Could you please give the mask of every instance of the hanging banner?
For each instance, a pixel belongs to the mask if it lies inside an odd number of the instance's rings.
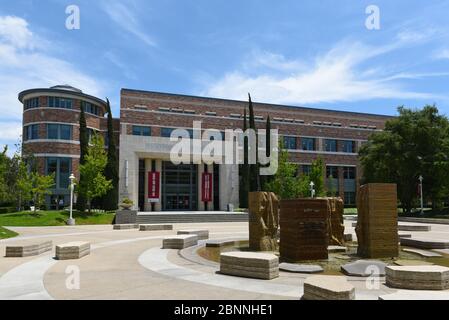
[[[160,172],[149,172],[148,175],[148,196],[149,202],[159,202],[160,194]]]
[[[202,201],[205,202],[211,202],[212,200],[212,174],[210,173],[203,173],[202,176]]]

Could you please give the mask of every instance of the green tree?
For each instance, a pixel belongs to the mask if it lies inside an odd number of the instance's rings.
[[[326,195],[326,190],[324,182],[324,169],[325,167],[323,159],[319,157],[314,161],[312,163],[311,170],[309,176],[309,181],[314,183],[314,187],[316,196],[321,197],[327,196]]]
[[[31,173],[25,161],[21,158],[18,163],[17,178],[16,187],[17,207],[18,211],[21,211],[24,203],[29,202],[33,197],[33,181]]]
[[[113,122],[113,118],[109,100],[107,98],[107,105],[108,121],[107,123],[108,129],[107,133],[108,141],[107,164],[104,171],[104,174],[107,180],[112,180],[112,188],[103,198],[103,210],[116,210],[118,203],[118,187],[119,181],[117,152],[114,134]]]
[[[104,146],[103,138],[95,133],[91,140],[91,144],[88,148],[84,163],[80,165],[80,174],[84,178],[83,182],[79,184],[78,191],[86,196],[89,213],[91,213],[92,205],[92,200],[98,197],[105,195],[112,187],[112,181],[107,179],[106,178],[103,173],[107,163],[107,155]]]
[[[31,191],[32,197],[34,204],[34,211],[36,212],[45,202],[45,197],[51,193],[50,189],[54,186],[55,177],[54,173],[51,175],[41,175],[37,172],[31,172],[30,176],[31,182]]]
[[[85,112],[83,107],[81,108],[79,123],[80,150],[80,158],[79,162],[80,166],[84,164],[86,160],[85,160],[88,150],[89,143],[89,139],[86,120],[85,116]],[[86,179],[80,170],[79,186],[78,190],[78,195],[77,199],[76,206],[79,211],[84,212],[86,209],[87,200],[84,191],[87,188],[80,187],[87,183]]]
[[[0,204],[4,203],[8,201],[9,201],[10,195],[9,189],[7,183],[7,179],[6,179],[9,166],[9,159],[7,155],[7,151],[8,149],[6,145],[1,153],[0,151]]]
[[[377,182],[384,183],[396,183],[398,188],[398,197],[404,211],[410,213],[417,198],[417,191],[418,178],[421,174],[424,178],[424,195],[426,199],[431,200],[434,207],[445,197],[447,197],[449,188],[449,181],[446,177],[449,170],[449,122],[447,118],[439,114],[436,106],[426,106],[420,110],[412,110],[402,107],[398,108],[399,116],[387,121],[384,131],[373,134],[359,152],[360,161],[364,172],[363,183]]]

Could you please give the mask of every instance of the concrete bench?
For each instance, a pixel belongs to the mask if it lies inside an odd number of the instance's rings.
[[[206,247],[218,248],[226,246],[231,246],[235,244],[237,242],[234,240],[219,240],[213,239],[215,240],[210,240],[206,241]]]
[[[209,239],[209,231],[207,230],[197,230],[191,229],[193,230],[180,230],[176,233],[179,235],[197,235],[199,240],[204,240]]]
[[[309,276],[304,282],[304,294],[302,298],[304,300],[355,300],[355,288],[347,281],[345,277],[339,276]]]
[[[435,265],[427,265],[423,266],[386,266],[386,284],[391,287],[400,289],[423,290],[445,290],[449,289],[449,268]]]
[[[90,243],[86,242],[71,242],[69,243],[62,244],[56,246],[56,259],[59,260],[66,260],[79,259],[85,256],[90,254],[90,247],[91,247]]]
[[[18,245],[12,246],[7,246],[6,249],[5,257],[21,257],[36,256],[46,252],[52,250],[52,241],[47,241],[45,242],[44,242],[33,244]]]
[[[139,225],[137,224],[115,224],[113,227],[114,230],[123,230],[138,229],[139,227]]]
[[[439,239],[414,238],[413,238],[400,238],[400,243],[402,246],[406,246],[424,249],[449,249],[449,240]]]
[[[279,258],[275,255],[266,253],[248,252],[230,252],[220,254],[220,273],[228,275],[260,279],[269,280],[279,277]]]
[[[173,225],[163,224],[141,224],[139,230],[142,231],[158,231],[169,230],[173,230]]]
[[[409,231],[422,232],[426,232],[431,231],[431,226],[429,225],[422,225],[404,224],[399,224],[398,226],[398,230],[401,231]]]
[[[163,240],[163,249],[182,249],[194,246],[198,244],[198,237],[195,235],[179,235],[175,236],[165,237]]]

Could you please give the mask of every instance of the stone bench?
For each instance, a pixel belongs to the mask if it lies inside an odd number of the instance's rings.
[[[220,254],[220,273],[228,275],[260,279],[269,280],[279,277],[279,258],[275,255],[266,253],[248,252],[229,252]]]
[[[180,230],[176,233],[179,235],[196,235],[198,236],[198,240],[204,240],[209,239],[209,231],[207,230],[195,230],[191,229],[193,230]]]
[[[173,230],[173,225],[163,224],[141,224],[139,230],[142,231],[158,231],[169,230]]]
[[[445,290],[449,289],[449,268],[435,265],[428,266],[386,266],[386,282],[387,286],[400,289],[423,290]]]
[[[5,257],[23,257],[36,256],[46,252],[52,250],[52,241],[45,241],[47,242],[42,242],[40,243],[23,245],[7,246],[6,249]]]
[[[198,237],[195,235],[179,235],[175,236],[165,237],[163,240],[163,249],[182,249],[194,246],[198,244]]]
[[[123,230],[138,229],[139,227],[139,225],[137,224],[116,224],[113,226],[113,230]]]
[[[210,240],[206,241],[206,247],[218,248],[226,246],[231,246],[235,244],[237,242],[234,240],[219,240],[213,239],[215,240]]]
[[[56,246],[56,259],[59,260],[66,260],[79,259],[90,254],[90,247],[91,247],[90,243],[86,242],[72,242],[63,244]]]
[[[400,244],[403,246],[407,246],[424,249],[449,249],[449,240],[445,240],[418,238],[400,238]]]
[[[399,224],[398,226],[398,230],[401,231],[407,231],[426,232],[431,231],[431,226],[429,225],[421,225],[403,224]]]
[[[347,281],[345,277],[339,276],[309,276],[304,282],[304,294],[302,298],[304,300],[355,300],[355,288]]]

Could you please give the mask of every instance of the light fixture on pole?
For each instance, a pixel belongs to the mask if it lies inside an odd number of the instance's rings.
[[[67,225],[75,225],[75,219],[73,219],[73,201],[74,187],[74,183],[75,177],[72,172],[69,178],[70,182],[70,217],[67,222]]]
[[[314,198],[315,194],[315,190],[314,187],[315,185],[313,181],[311,181],[310,184],[311,198]]]
[[[420,186],[419,184],[420,197],[421,209],[421,214],[424,214],[423,207],[423,203],[424,205],[423,200],[423,177],[421,174],[419,177]]]

